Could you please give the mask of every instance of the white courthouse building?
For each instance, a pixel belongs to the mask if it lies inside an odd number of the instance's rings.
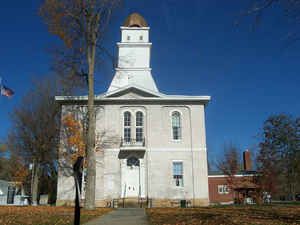
[[[96,114],[96,133],[104,132],[117,138],[118,143],[113,143],[96,152],[97,161],[96,180],[96,206],[102,207],[116,201],[120,205],[123,201],[140,202],[147,202],[148,206],[156,207],[165,206],[171,206],[183,200],[190,202],[192,206],[204,206],[209,204],[206,139],[205,116],[205,107],[210,101],[210,96],[193,96],[169,95],[159,92],[151,72],[150,61],[152,44],[149,39],[150,29],[143,17],[135,13],[127,17],[121,29],[121,40],[118,44],[118,63],[114,77],[106,93],[95,96],[95,105],[98,109]],[[59,168],[58,177],[57,205],[72,204],[75,194],[73,177],[65,176],[62,172],[63,168]],[[63,117],[71,106],[87,105],[87,96],[70,97],[62,96],[57,96],[55,100],[61,104]]]

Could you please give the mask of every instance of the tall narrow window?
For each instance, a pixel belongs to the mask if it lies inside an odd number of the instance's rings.
[[[141,35],[139,39],[142,40],[143,40],[143,36]]]
[[[172,113],[172,128],[173,136],[173,140],[180,140],[181,138],[181,122],[180,113],[176,111]]]
[[[127,112],[124,113],[124,141],[126,142],[130,142],[131,136],[131,113],[127,111]]]
[[[173,162],[173,178],[175,185],[175,186],[182,187],[183,187],[183,163],[181,162]]]
[[[143,118],[143,113],[141,112],[137,112],[136,115],[136,142],[142,142],[144,138],[143,135],[144,137],[143,132],[143,123],[144,125]]]

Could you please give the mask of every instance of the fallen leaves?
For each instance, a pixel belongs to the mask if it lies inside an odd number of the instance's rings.
[[[267,225],[300,224],[300,206],[262,206],[254,205],[248,206],[222,206],[216,207],[194,208],[186,208],[182,209],[178,208],[157,208],[147,209],[146,211],[150,218],[153,225],[202,225],[219,225],[223,224],[238,225],[254,224]]]
[[[59,207],[37,206],[0,206],[0,225],[20,225],[18,224],[26,225],[62,225],[73,224],[74,212],[74,207]],[[81,210],[81,223],[84,223],[92,219],[99,217],[112,210],[108,208],[98,208],[95,210]]]

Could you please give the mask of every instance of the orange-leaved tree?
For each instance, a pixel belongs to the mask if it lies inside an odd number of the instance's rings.
[[[13,173],[13,178],[15,185],[17,188],[21,188],[23,184],[26,180],[26,179],[30,172],[29,170],[24,163],[22,163],[19,157],[15,157],[14,162],[14,166],[10,168],[12,175]]]
[[[75,120],[71,114],[68,114],[63,120],[63,125],[65,130],[66,146],[68,150],[63,149],[65,158],[70,161],[68,163],[74,164],[78,157],[82,156],[85,160],[86,154],[86,144],[84,143],[84,139],[82,125],[81,123]],[[86,159],[85,161],[84,159],[84,167],[85,165]]]

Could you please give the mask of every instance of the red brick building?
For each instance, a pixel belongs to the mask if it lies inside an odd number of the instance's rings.
[[[234,177],[234,183],[235,183],[234,187],[230,188],[228,184],[228,176],[223,174],[222,172],[216,171],[208,171],[209,196],[210,202],[212,204],[228,204],[233,203],[236,201],[244,200],[246,199],[251,202],[253,199],[251,193],[257,188],[255,184],[253,179],[256,175],[256,172],[252,170],[251,156],[249,151],[245,151],[243,154],[243,170],[239,171]]]

